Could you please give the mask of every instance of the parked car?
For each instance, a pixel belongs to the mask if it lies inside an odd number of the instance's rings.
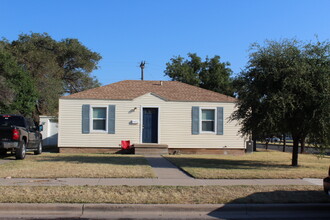
[[[328,177],[327,177],[323,179],[323,184],[324,190],[330,197],[330,167],[329,165]]]
[[[42,154],[42,136],[39,131],[42,130],[42,126],[38,127],[32,119],[26,118],[20,115],[9,114],[5,115],[3,113],[0,117],[0,153],[5,155],[9,151],[15,155],[16,159],[24,159],[27,151],[32,151],[36,154]]]
[[[272,140],[272,142],[276,143],[281,141],[280,138],[276,137],[273,137]]]
[[[275,143],[280,142],[280,138],[276,137],[272,137],[270,138],[266,138],[267,143],[268,142]]]

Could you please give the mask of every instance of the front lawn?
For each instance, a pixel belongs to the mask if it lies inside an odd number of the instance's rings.
[[[265,151],[255,152],[252,154],[248,154],[236,156],[230,155],[174,155],[166,156],[170,161],[194,177],[204,179],[258,179],[274,179],[315,178],[325,178],[327,175],[330,162],[330,156],[325,156],[324,158],[320,159],[314,155],[306,154],[299,154],[299,167],[292,167],[291,164],[292,153],[287,153],[275,151]]]
[[[0,186],[0,199],[0,203],[104,203],[127,204],[203,204],[250,203],[330,203],[330,198],[322,190],[322,186],[5,186]]]
[[[8,157],[1,160],[12,160],[11,162],[0,164],[0,178],[10,177],[17,178],[70,178],[68,177],[77,178],[137,178],[151,178],[156,177],[152,170],[152,169],[144,157],[131,155],[96,154],[62,154],[64,153],[57,154],[46,153],[39,155],[29,155],[23,160],[15,160],[14,157]]]

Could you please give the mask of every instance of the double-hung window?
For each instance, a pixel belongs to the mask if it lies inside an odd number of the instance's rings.
[[[92,130],[95,131],[107,131],[107,108],[105,107],[92,107]]]
[[[215,133],[216,125],[216,113],[215,109],[209,108],[201,108],[201,131],[207,133]]]

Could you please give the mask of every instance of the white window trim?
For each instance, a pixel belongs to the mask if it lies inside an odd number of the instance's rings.
[[[91,133],[108,133],[108,106],[106,105],[91,105],[90,110],[90,129]],[[105,120],[106,126],[106,130],[94,130],[93,127],[93,108],[105,108],[106,110],[106,116]]]
[[[200,110],[199,115],[200,115],[199,119],[199,123],[200,133],[209,134],[216,134],[217,132],[217,111],[216,107],[200,107]],[[214,131],[203,131],[202,128],[202,110],[214,110]]]

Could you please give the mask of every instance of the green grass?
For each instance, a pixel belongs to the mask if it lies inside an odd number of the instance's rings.
[[[156,177],[152,170],[152,169],[144,157],[131,155],[96,154],[55,154],[46,153],[39,155],[29,155],[23,160],[15,160],[14,157],[8,157],[1,160],[12,160],[11,162],[0,164],[0,177],[27,178],[64,178],[68,177],[77,178],[81,177],[90,178],[151,178]]]
[[[263,151],[261,152],[255,152],[252,154],[247,154],[238,156],[228,155],[177,155],[165,156],[171,161],[179,167],[196,178],[207,179],[248,179],[252,178],[261,179],[278,179],[285,178],[283,179],[306,178],[322,178],[326,177],[330,163],[330,157],[326,156],[321,159],[314,155],[304,154],[299,154],[299,167],[291,167],[291,160],[292,154],[275,151]]]
[[[322,190],[322,186],[195,186],[191,187],[183,186],[51,186],[0,186],[0,195],[5,195],[0,197],[0,203],[105,203],[128,204],[210,204],[245,203],[330,203],[330,198]]]

